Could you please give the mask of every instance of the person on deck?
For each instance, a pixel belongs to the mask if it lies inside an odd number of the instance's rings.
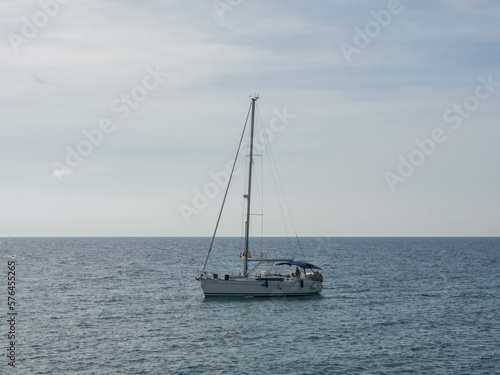
[[[299,269],[297,266],[296,269],[295,275],[296,277],[300,277],[300,273],[301,274]]]

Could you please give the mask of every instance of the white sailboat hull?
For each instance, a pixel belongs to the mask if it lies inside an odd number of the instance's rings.
[[[201,279],[201,286],[205,296],[253,296],[264,297],[287,296],[300,296],[311,295],[320,293],[323,287],[321,282],[308,279],[298,279],[294,278],[281,281],[271,280],[258,280],[254,278],[240,278],[227,280],[221,279]]]

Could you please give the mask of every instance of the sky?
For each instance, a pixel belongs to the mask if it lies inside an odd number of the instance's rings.
[[[500,126],[500,2],[491,0],[294,1],[147,1],[5,0],[0,3],[0,236],[211,236],[222,200],[228,164],[234,157],[252,94],[259,93],[257,111],[277,164],[298,236],[500,236]],[[240,236],[243,198],[240,191],[234,196],[237,208],[228,208],[220,235]],[[282,221],[271,215],[263,235],[284,235]],[[243,168],[234,180],[243,180]]]

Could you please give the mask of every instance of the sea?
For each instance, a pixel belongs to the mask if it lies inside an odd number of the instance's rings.
[[[0,374],[11,374],[312,374],[500,374],[500,238],[300,238],[298,251],[287,238],[263,238],[259,244],[267,255],[281,256],[292,250],[295,260],[307,260],[322,268],[324,289],[319,296],[255,298],[247,297],[204,297],[196,276],[205,261],[210,238],[0,238],[0,268],[0,341],[4,353],[0,358]],[[224,274],[227,270],[241,272],[240,238],[222,238],[215,241],[207,270]],[[8,286],[9,272],[14,272],[14,289]],[[9,331],[16,339],[8,340]]]

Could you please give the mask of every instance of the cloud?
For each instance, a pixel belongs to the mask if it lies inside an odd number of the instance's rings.
[[[37,74],[33,73],[31,75],[36,82],[42,85],[54,84],[51,82],[42,78],[40,78]]]
[[[391,222],[391,233],[410,233],[403,227],[405,211],[415,208],[411,195],[385,196],[383,173],[397,157],[433,127],[441,126],[443,110],[470,93],[477,76],[491,74],[499,81],[498,50],[499,3],[495,1],[468,2],[464,1],[404,2],[404,10],[348,65],[338,46],[343,41],[352,42],[356,27],[362,28],[373,18],[370,12],[382,10],[388,3],[369,3],[365,1],[281,1],[271,2],[245,1],[224,14],[224,21],[213,19],[213,1],[93,1],[71,1],[16,55],[5,37],[0,47],[1,92],[0,169],[9,187],[11,213],[17,215],[3,230],[13,235],[28,235],[32,233],[21,223],[32,213],[53,218],[60,225],[38,230],[39,221],[33,220],[30,228],[43,236],[44,231],[91,235],[96,228],[88,224],[105,209],[108,199],[125,208],[128,200],[147,195],[149,207],[168,207],[152,219],[146,209],[142,221],[128,227],[133,210],[109,211],[98,234],[152,234],[173,234],[192,235],[209,232],[218,207],[203,213],[192,227],[185,227],[177,209],[179,201],[191,199],[193,187],[203,186],[210,171],[220,170],[233,155],[248,106],[248,96],[255,91],[261,95],[258,105],[264,122],[271,120],[273,109],[286,107],[297,116],[288,130],[276,135],[273,148],[291,176],[306,175],[286,191],[304,202],[298,215],[310,218],[305,225],[321,220],[325,233],[334,231],[331,217],[313,218],[317,210],[307,211],[311,207],[324,207],[326,212],[338,203],[338,216],[350,219],[335,221],[335,233],[373,233],[371,217],[360,227],[355,226],[359,208],[349,209],[358,196],[370,197],[373,217],[403,207]],[[477,112],[455,141],[447,143],[405,188],[414,195],[444,169],[464,177],[465,183],[440,182],[432,202],[449,198],[448,191],[456,192],[453,203],[469,198],[463,189],[474,187],[473,178],[477,165],[488,165],[489,170],[500,170],[493,140],[500,136],[494,123],[500,112],[495,97]],[[170,78],[142,101],[126,120],[115,120],[116,128],[79,168],[52,170],[51,162],[64,160],[67,145],[73,147],[82,139],[82,130],[96,128],[102,118],[114,116],[109,105],[143,81],[146,66],[158,64]],[[21,0],[21,4],[2,5],[3,22],[0,29],[3,33],[20,32],[23,17],[30,17],[40,9],[37,0]],[[486,173],[482,186],[492,187],[485,196],[491,203],[492,212],[499,207],[497,174]],[[66,220],[69,204],[79,212],[79,228]],[[90,208],[76,204],[81,197],[98,203]],[[439,229],[439,216],[429,223]],[[321,234],[311,226],[305,232]],[[476,225],[490,228],[483,220]],[[51,205],[41,204],[50,196]],[[59,207],[57,216],[51,206]]]

